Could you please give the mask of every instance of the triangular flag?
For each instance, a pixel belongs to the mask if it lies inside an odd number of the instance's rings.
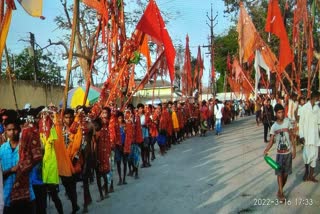
[[[174,47],[168,32],[165,25],[164,21],[162,17],[159,9],[154,1],[155,0],[150,0],[148,5],[142,17],[137,25],[136,29],[147,34],[157,40],[158,43],[163,44],[166,58],[168,66],[170,77],[171,82],[175,81],[174,80],[174,75],[175,71],[174,67],[175,55],[176,55]]]

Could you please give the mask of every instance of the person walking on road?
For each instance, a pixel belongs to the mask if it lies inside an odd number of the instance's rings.
[[[314,176],[314,170],[316,166],[316,161],[318,157],[318,147],[320,146],[319,137],[319,131],[318,127],[319,119],[319,106],[315,104],[318,97],[318,93],[312,93],[311,98],[302,108],[300,113],[299,126],[299,130],[300,142],[304,143],[303,152],[303,158],[305,165],[305,173],[302,180],[306,181],[319,182]]]
[[[279,169],[274,172],[277,176],[278,186],[277,198],[278,197],[280,203],[282,203],[286,200],[283,191],[283,189],[287,181],[288,175],[292,173],[292,159],[294,159],[296,155],[296,151],[295,144],[292,144],[293,134],[293,128],[291,123],[289,119],[284,117],[284,107],[280,104],[276,104],[274,109],[276,113],[276,122],[272,126],[270,131],[271,137],[269,143],[264,151],[264,155],[267,155],[273,144],[275,142],[277,146],[277,151],[276,162],[280,165]]]
[[[215,101],[214,112],[215,118],[215,122],[216,120],[215,125],[216,135],[220,135],[222,130],[221,126],[221,122],[223,114],[223,110],[224,106],[217,98]]]
[[[264,142],[267,143],[268,143],[268,139],[267,138],[268,132],[270,129],[272,125],[274,117],[274,113],[270,98],[268,98],[265,102],[263,107],[262,110],[262,120],[264,127]]]

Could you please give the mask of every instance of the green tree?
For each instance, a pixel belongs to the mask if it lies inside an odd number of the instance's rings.
[[[238,44],[237,40],[238,38],[238,34],[235,27],[231,27],[226,35],[222,35],[216,36],[214,40],[215,56],[214,60],[216,72],[217,70],[220,74],[220,78],[217,81],[217,92],[223,92],[224,86],[224,81],[226,73],[227,67],[227,57],[229,53],[230,57],[237,55],[238,49]]]
[[[11,67],[13,68],[14,78],[20,80],[33,80],[36,72],[37,82],[53,85],[61,85],[62,78],[61,73],[61,68],[52,58],[49,54],[45,54],[40,50],[35,50],[35,57],[32,56],[31,57],[27,48],[20,53],[15,55],[11,55],[10,62]],[[6,73],[1,73],[2,78],[6,78]],[[6,60],[5,59],[3,65],[4,71],[6,66]]]

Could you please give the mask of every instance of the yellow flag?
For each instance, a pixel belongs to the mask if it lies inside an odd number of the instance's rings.
[[[6,42],[6,40],[10,25],[12,16],[12,10],[9,6],[7,9],[4,17],[1,24],[3,25],[1,26],[0,27],[0,57],[2,56],[3,52]]]
[[[34,17],[42,17],[42,9],[43,1],[41,0],[18,0],[21,5],[28,14]]]

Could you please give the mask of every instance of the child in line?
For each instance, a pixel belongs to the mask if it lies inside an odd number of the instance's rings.
[[[269,142],[264,152],[264,155],[267,155],[272,146],[275,141],[277,148],[276,162],[280,165],[280,168],[274,172],[277,176],[278,186],[277,198],[278,197],[280,203],[284,203],[286,199],[283,192],[283,189],[287,181],[288,175],[292,173],[292,159],[294,159],[296,155],[296,149],[295,144],[292,144],[293,140],[293,129],[292,125],[289,120],[289,119],[284,117],[284,107],[280,104],[276,104],[274,110],[276,114],[276,122],[272,126],[270,130],[271,137]]]

